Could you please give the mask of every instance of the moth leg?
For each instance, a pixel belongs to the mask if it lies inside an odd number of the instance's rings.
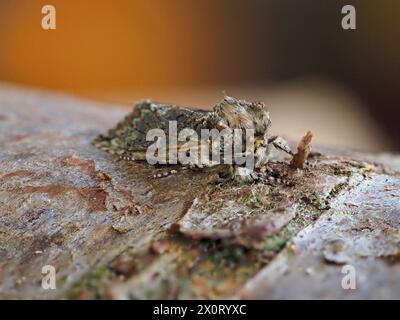
[[[155,179],[167,177],[171,175],[177,174],[178,172],[188,170],[194,170],[203,168],[203,167],[193,163],[189,163],[189,164],[182,166],[180,166],[174,169],[168,170],[163,171],[152,175],[150,177]]]
[[[164,178],[178,173],[178,170],[174,169],[170,170],[168,170],[151,175],[150,178],[157,179]],[[184,168],[180,169],[183,170],[184,170]]]
[[[122,160],[129,161],[135,161],[135,159],[131,156],[127,154],[123,154],[118,157]]]
[[[136,149],[138,150],[127,150],[118,155],[121,160],[130,161],[145,161],[146,159],[146,150]]]
[[[241,183],[251,183],[257,181],[261,179],[263,174],[261,172],[244,167],[236,166],[238,167],[234,167],[234,171],[233,176],[234,181]]]
[[[263,145],[255,149],[254,158],[254,163],[255,169],[259,169],[263,167],[268,163],[269,157],[269,146],[267,145],[265,146]]]
[[[267,139],[268,144],[271,144],[276,148],[287,153],[288,154],[293,156],[293,154],[294,154],[289,145],[287,141],[283,138],[279,136],[273,136],[273,137]]]

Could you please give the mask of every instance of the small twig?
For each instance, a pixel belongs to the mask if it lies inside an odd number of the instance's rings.
[[[291,165],[292,168],[299,169],[303,169],[306,161],[311,151],[311,143],[313,136],[312,132],[308,131],[305,136],[303,136],[298,145],[297,149],[297,153],[294,155],[290,165]]]

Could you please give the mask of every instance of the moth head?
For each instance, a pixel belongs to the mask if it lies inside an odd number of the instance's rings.
[[[264,134],[270,126],[270,119],[268,110],[262,102],[249,102],[226,96],[214,108],[214,113],[218,121],[219,130],[225,127],[247,129],[254,129],[256,134]]]
[[[255,128],[256,132],[260,133],[264,133],[268,130],[271,125],[271,121],[269,112],[267,108],[264,103],[260,102],[254,102],[256,103],[251,103],[249,107],[249,113],[251,113]]]

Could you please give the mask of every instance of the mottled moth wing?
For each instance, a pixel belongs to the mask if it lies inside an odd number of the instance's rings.
[[[146,100],[137,104],[132,112],[129,114],[113,128],[107,132],[99,135],[93,142],[94,146],[113,154],[115,154],[127,159],[138,160],[146,160],[146,150],[155,141],[146,141],[147,132],[152,129],[160,129],[164,131],[167,138],[169,133],[169,121],[177,121],[177,132],[185,128],[190,128],[200,132],[202,120],[210,113],[203,110],[198,110],[166,104],[159,104]],[[181,146],[173,146],[168,146],[173,149],[175,148],[179,149]]]

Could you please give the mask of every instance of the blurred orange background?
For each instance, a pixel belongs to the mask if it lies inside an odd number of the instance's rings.
[[[388,0],[380,1],[350,1],[357,11],[357,30],[346,31],[341,28],[341,7],[349,1],[313,1],[309,0],[255,1],[223,0],[218,1],[170,0],[135,1],[121,0],[56,0],[52,1],[24,0],[12,1],[0,0],[0,80],[8,82],[78,94],[101,100],[129,103],[133,100],[150,96],[159,100],[209,107],[221,98],[223,89],[231,95],[249,99],[266,99],[267,104],[273,102],[278,130],[295,136],[313,126],[320,131],[320,142],[376,150],[400,150],[399,110],[400,96],[400,2]],[[57,30],[46,30],[41,29],[41,7],[47,4],[55,5],[57,17]],[[291,116],[296,108],[298,117]]]

